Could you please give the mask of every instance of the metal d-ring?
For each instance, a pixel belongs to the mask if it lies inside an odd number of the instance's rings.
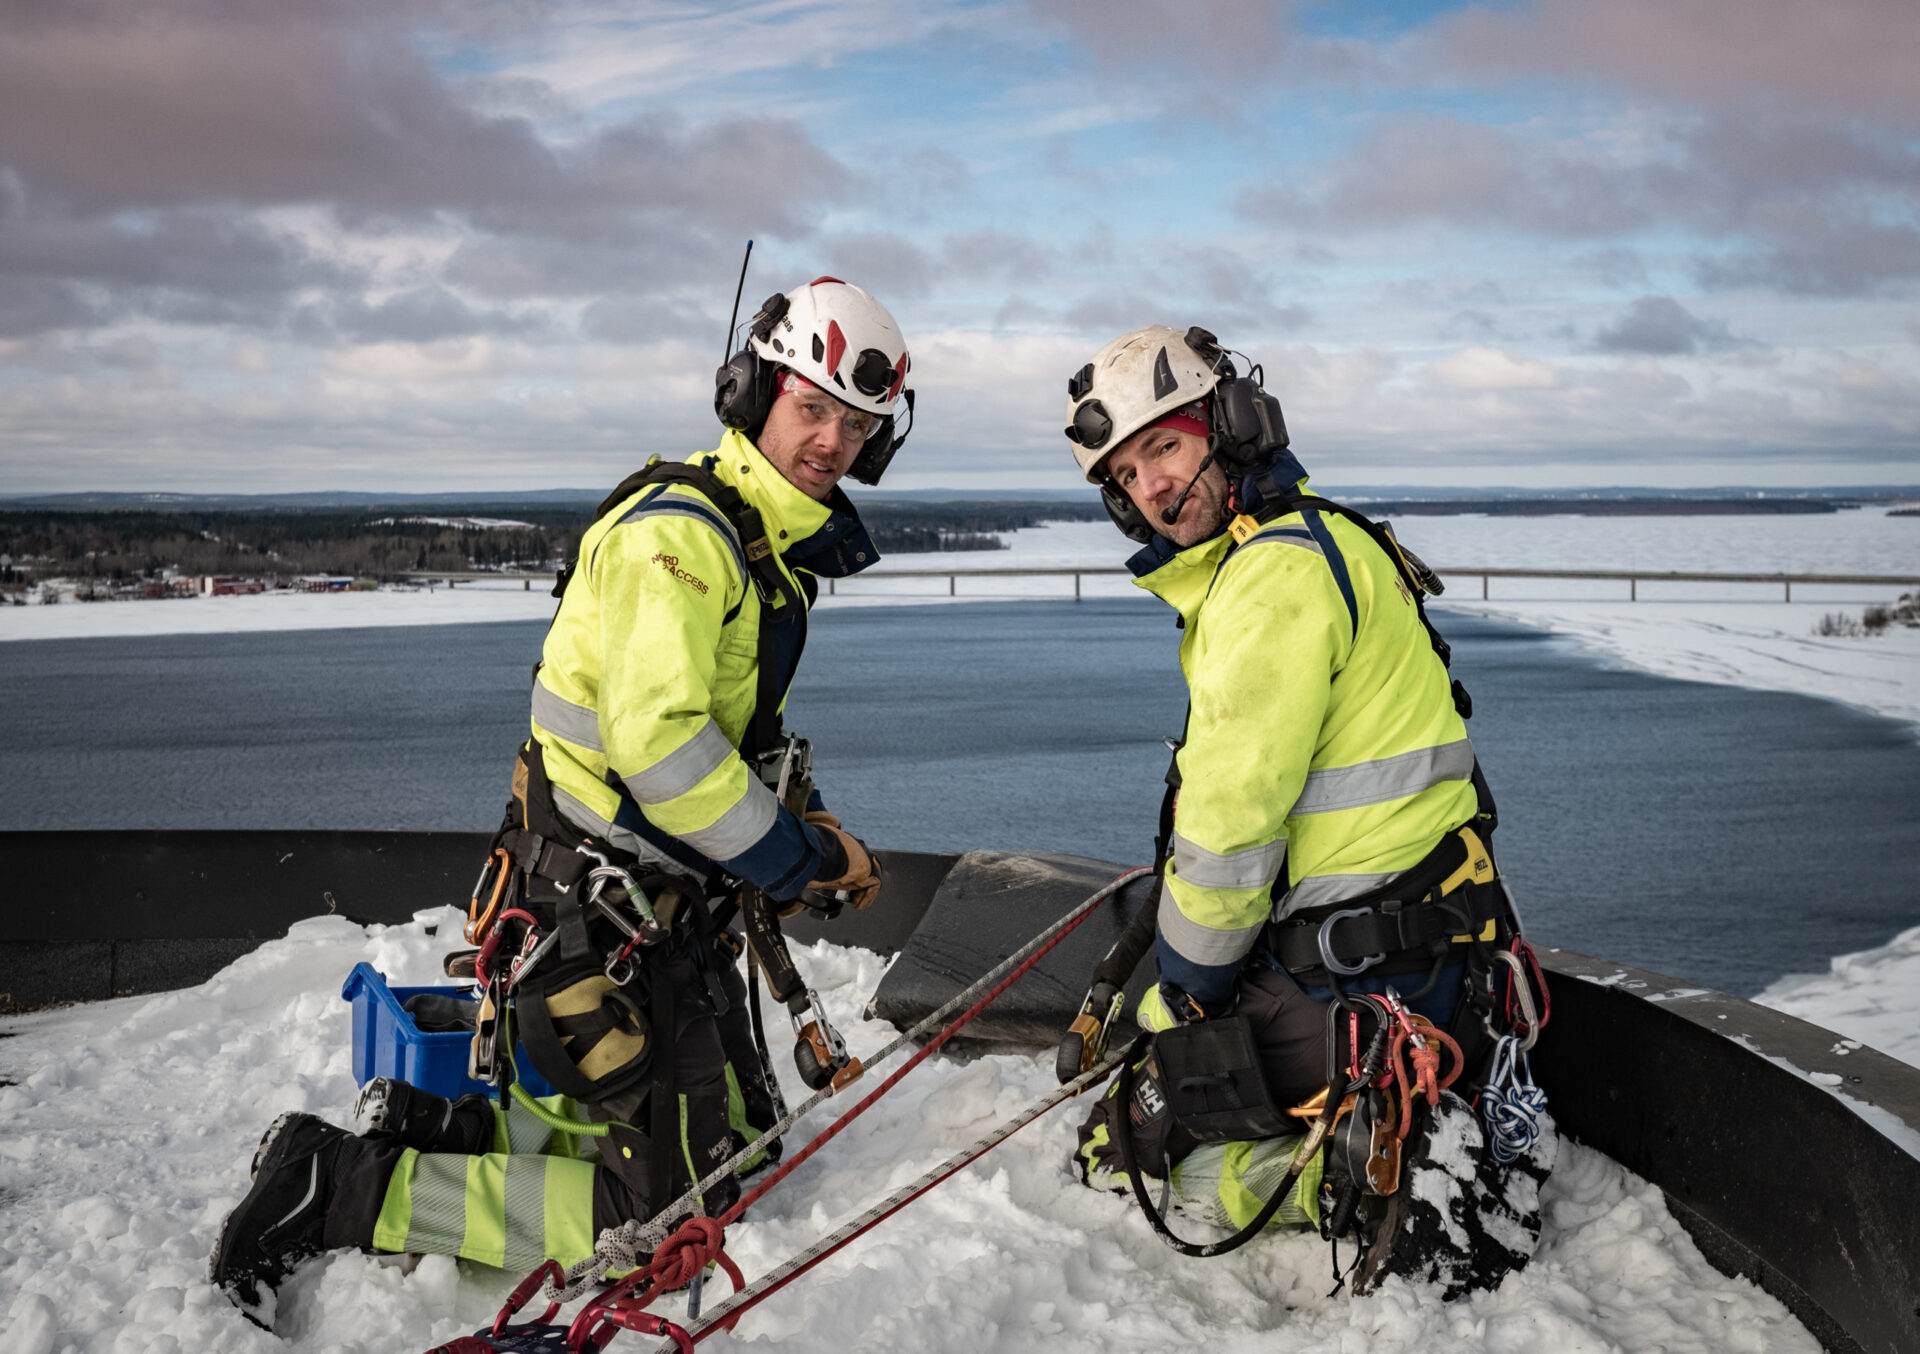
[[[1332,913],[1322,923],[1317,934],[1317,944],[1324,968],[1329,972],[1341,976],[1356,976],[1386,959],[1384,952],[1364,957],[1351,965],[1343,963],[1334,956],[1331,943],[1331,931],[1334,924],[1342,919],[1372,916],[1372,910],[1367,908],[1353,908]]]

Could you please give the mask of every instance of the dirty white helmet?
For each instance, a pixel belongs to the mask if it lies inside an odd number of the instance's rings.
[[[1217,342],[1203,330],[1184,331],[1160,324],[1136,330],[1107,343],[1068,383],[1069,401],[1065,431],[1077,463],[1091,483],[1102,482],[1106,458],[1133,433],[1210,394],[1222,379],[1215,365],[1221,357]]]
[[[861,288],[832,277],[822,277],[787,294],[781,313],[768,324],[756,324],[749,343],[762,359],[795,372],[852,407],[881,415],[889,414],[900,394],[911,362],[902,333],[890,313]]]

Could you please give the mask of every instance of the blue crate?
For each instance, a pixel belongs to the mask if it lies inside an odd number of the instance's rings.
[[[451,997],[473,999],[467,989],[456,987],[389,987],[384,975],[366,962],[356,963],[342,987],[342,998],[353,1005],[353,1073],[357,1084],[364,1085],[375,1076],[392,1077],[452,1099],[468,1093],[491,1093],[492,1087],[467,1075],[471,1037],[463,1032],[421,1032],[402,1003],[418,993],[429,992]],[[515,1047],[515,1062],[519,1080],[535,1097],[555,1094],[551,1087],[534,1069],[522,1045]]]

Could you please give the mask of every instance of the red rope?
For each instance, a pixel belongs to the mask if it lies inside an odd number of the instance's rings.
[[[671,1336],[683,1351],[692,1351],[692,1340],[682,1328],[642,1310],[664,1293],[686,1285],[712,1258],[724,1267],[737,1293],[744,1286],[740,1272],[722,1248],[724,1227],[738,1220],[746,1210],[829,1142],[918,1065],[934,1053],[1098,909],[1090,907],[1041,946],[971,1007],[962,1013],[861,1100],[718,1218],[693,1217],[666,1240],[646,1268],[626,1277],[582,1310],[569,1331],[569,1349],[586,1350],[601,1347],[584,1341],[611,1339],[614,1326]],[[735,1311],[725,1321],[702,1331],[700,1338],[713,1329],[730,1329],[741,1314],[825,1258],[824,1254]],[[1115,883],[1138,871],[1128,871],[1116,877]],[[893,1214],[897,1208],[872,1221],[876,1223]],[[633,1293],[643,1283],[648,1285],[642,1293]]]
[[[721,1225],[729,1225],[743,1215],[748,1208],[815,1153],[903,1078],[908,1072],[935,1052],[1098,909],[1090,908],[1059,931],[971,1007],[960,1015],[859,1102],[779,1167],[774,1174],[742,1198],[719,1219]],[[1136,871],[1129,871],[1115,877],[1115,883]]]
[[[667,1292],[687,1287],[712,1263],[718,1263],[738,1293],[745,1285],[742,1273],[723,1248],[723,1225],[714,1219],[697,1215],[687,1220],[659,1246],[647,1266],[624,1279],[585,1306],[568,1329],[568,1348],[578,1351],[601,1349],[620,1328],[671,1337],[683,1352],[690,1354],[694,1344],[683,1328],[644,1310]],[[720,1324],[731,1330],[734,1317]],[[637,1294],[632,1291],[644,1283],[646,1287]]]

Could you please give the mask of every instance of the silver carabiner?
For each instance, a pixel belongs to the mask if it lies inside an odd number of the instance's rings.
[[[1361,958],[1357,963],[1351,965],[1345,964],[1335,958],[1331,944],[1331,929],[1336,922],[1346,919],[1372,915],[1372,908],[1353,908],[1332,913],[1322,923],[1317,934],[1317,944],[1323,965],[1328,972],[1341,976],[1354,976],[1362,973],[1385,959],[1384,952]]]
[[[1531,981],[1526,972],[1525,965],[1519,956],[1508,950],[1500,950],[1493,955],[1496,960],[1505,963],[1514,973],[1514,991],[1521,1008],[1522,1018],[1528,1030],[1519,1043],[1519,1049],[1522,1054],[1528,1053],[1536,1043],[1540,1032],[1538,1009],[1535,1003]]]

